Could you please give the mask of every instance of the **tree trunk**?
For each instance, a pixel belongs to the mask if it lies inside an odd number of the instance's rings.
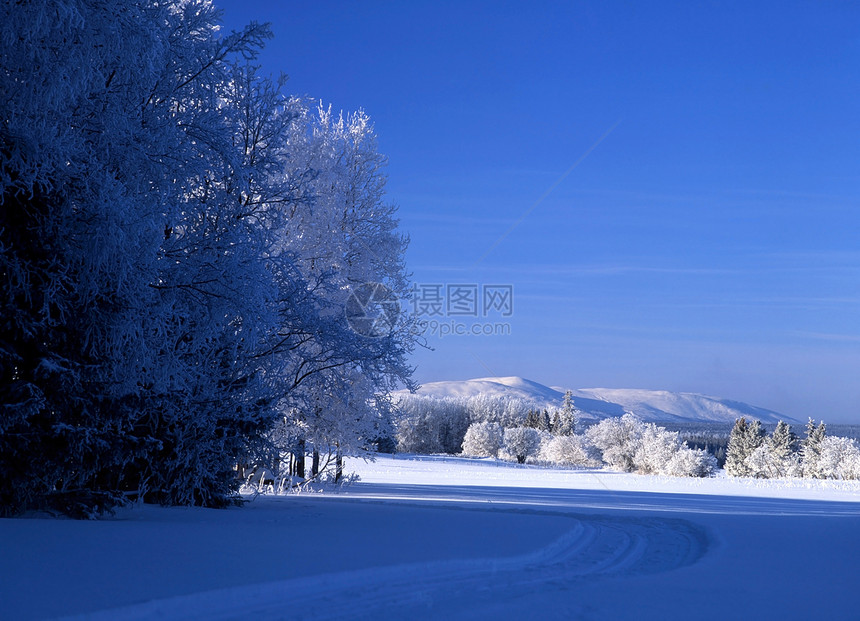
[[[343,470],[343,463],[342,454],[340,450],[339,444],[337,444],[336,447],[335,475],[335,483],[339,482],[342,476]]]
[[[305,453],[306,447],[304,438],[298,442],[298,444],[295,452],[296,460],[296,475],[302,479],[305,479]]]
[[[311,473],[312,477],[317,477],[319,473],[320,457],[319,451],[317,447],[314,447],[313,451]]]

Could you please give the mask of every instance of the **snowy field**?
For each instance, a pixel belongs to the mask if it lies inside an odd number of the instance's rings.
[[[383,457],[372,463],[349,459],[347,466],[362,478],[339,493],[308,493],[283,497],[260,496],[243,508],[224,510],[141,507],[122,510],[112,519],[90,522],[36,518],[0,520],[0,618],[188,619],[860,619],[860,600],[855,587],[860,568],[860,486],[857,482],[755,481],[728,479],[676,479],[591,471],[547,469],[459,457]]]

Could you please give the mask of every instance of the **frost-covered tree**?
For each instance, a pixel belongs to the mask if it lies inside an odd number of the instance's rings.
[[[268,258],[279,281],[283,322],[271,351],[284,362],[279,375],[286,378],[290,389],[280,408],[295,413],[313,429],[314,422],[327,419],[324,446],[317,446],[317,450],[336,445],[354,450],[368,447],[368,424],[375,430],[389,425],[386,393],[401,383],[414,389],[406,358],[415,341],[410,317],[399,310],[399,300],[407,298],[409,289],[402,256],[408,240],[397,231],[396,208],[384,201],[385,159],[378,151],[376,136],[369,118],[362,112],[335,116],[329,108],[292,98],[278,106],[266,106],[289,118],[290,132],[283,149],[290,154],[284,169],[277,178],[299,198],[267,204],[263,213],[275,238]],[[366,297],[381,292],[387,296],[385,321],[372,326],[365,317],[353,318],[350,305],[355,299],[376,303]],[[459,447],[464,430],[452,432],[460,438],[441,438],[445,448]],[[298,460],[307,443],[299,438],[294,448]],[[318,402],[321,390],[327,394],[325,407]],[[303,312],[315,318],[311,323],[302,320]],[[295,282],[303,283],[303,291],[295,292]],[[338,435],[331,433],[336,418]],[[317,432],[315,442],[322,442]]]
[[[783,421],[779,421],[773,433],[766,442],[754,450],[747,460],[747,464],[751,471],[752,476],[763,478],[774,478],[800,475],[800,463],[796,448],[797,440],[789,425]]]
[[[826,436],[826,426],[822,420],[816,427],[812,418],[809,418],[806,428],[806,436],[801,444],[801,465],[804,477],[811,478],[824,478],[820,465],[821,445]]]
[[[569,390],[564,393],[562,408],[554,413],[551,429],[552,433],[556,435],[568,436],[575,434],[576,424],[576,409],[573,400],[573,392]]]
[[[210,431],[208,423],[183,430],[185,438],[160,435],[174,415],[194,409],[189,404],[204,398],[205,386],[238,339],[246,337],[237,321],[232,339],[223,330],[212,358],[189,361],[190,324],[202,325],[207,306],[198,298],[190,314],[172,312],[182,306],[173,293],[190,299],[209,282],[188,282],[182,291],[161,289],[168,264],[163,243],[177,221],[189,222],[206,170],[228,170],[235,160],[219,97],[234,57],[251,57],[269,33],[257,25],[223,38],[216,31],[217,14],[208,2],[88,2],[68,0],[56,3],[6,3],[0,6],[0,88],[4,94],[0,112],[0,271],[3,275],[0,400],[6,412],[0,431],[0,502],[6,511],[47,503],[75,513],[112,503],[126,493],[163,492],[163,483],[140,471],[142,465],[162,463],[164,457],[179,454]],[[195,457],[184,458],[171,480],[200,502],[218,502],[228,491],[226,466],[237,449],[232,431],[221,437],[223,462],[194,467]],[[241,425],[255,425],[253,416]]]
[[[686,446],[681,446],[665,466],[663,473],[669,476],[700,477],[710,477],[717,469],[717,459],[712,455],[706,451],[701,449],[692,449]]]
[[[460,453],[465,435],[470,425],[469,413],[464,400],[455,398],[438,398],[409,394],[397,395],[394,406],[394,411],[397,445],[397,451],[423,454],[442,453]]]
[[[753,422],[748,426],[747,447],[749,451],[756,449],[767,441],[767,434],[759,420],[753,420]]]
[[[836,479],[860,479],[860,450],[855,440],[849,438],[830,436],[824,436],[818,446],[819,453],[817,470],[821,478]]]
[[[642,430],[639,438],[638,445],[633,457],[634,466],[640,474],[664,474],[667,470],[667,466],[674,456],[682,447],[678,432],[670,432],[652,423],[642,424]]]
[[[504,428],[520,426],[524,425],[529,412],[535,409],[533,404],[525,400],[491,395],[481,394],[466,398],[465,403],[472,422],[496,422]]]
[[[800,462],[796,450],[796,437],[788,425],[783,421],[779,421],[772,435],[768,438],[757,420],[735,436],[734,431],[729,446],[732,461],[727,460],[727,472],[736,476],[750,476],[758,478],[775,478],[798,475]],[[740,429],[744,426],[736,424],[736,429]],[[743,458],[743,462],[739,463],[735,460]]]
[[[478,422],[470,425],[465,435],[462,446],[462,452],[466,455],[480,457],[496,457],[503,444],[504,438],[504,431],[498,423],[490,422]]]
[[[536,429],[529,427],[515,427],[504,430],[503,449],[505,453],[515,459],[520,464],[525,463],[527,458],[536,456],[541,446],[541,433]]]
[[[745,462],[750,455],[746,452],[746,438],[748,434],[748,424],[745,418],[741,417],[736,420],[731,432],[729,439],[726,456],[725,469],[728,474],[734,476],[745,476],[749,474],[749,469]]]
[[[628,413],[620,417],[607,418],[587,429],[586,436],[589,442],[601,451],[603,461],[612,467],[629,473],[636,469],[635,456],[640,446],[643,426],[640,420],[633,414]]]
[[[751,475],[762,478],[791,477],[801,477],[827,479],[855,479],[860,477],[860,450],[853,439],[828,436],[823,422],[817,426],[811,418],[807,424],[806,437],[801,444],[800,456],[796,450],[796,438],[786,423],[780,422],[768,442],[756,448],[746,460]]]
[[[380,408],[369,408],[399,381],[411,385],[406,356],[413,344],[408,317],[401,314],[385,334],[361,335],[348,324],[345,304],[354,284],[372,280],[400,296],[408,290],[402,257],[406,240],[397,233],[393,207],[383,203],[384,176],[371,125],[363,113],[337,120],[281,93],[280,85],[261,78],[249,64],[270,32],[255,23],[238,33],[220,34],[217,12],[208,0],[146,0],[142,2],[63,0],[52,3],[7,3],[0,5],[0,269],[2,277],[0,338],[0,505],[5,513],[48,504],[82,514],[130,495],[167,503],[224,504],[239,484],[232,469],[264,451],[277,421],[353,446],[361,445]],[[320,411],[305,409],[319,386],[327,400]]]
[[[602,464],[597,457],[597,451],[589,444],[584,436],[578,435],[554,435],[549,437],[541,444],[540,459],[557,464],[590,467],[596,467]]]
[[[759,420],[749,423],[742,417],[737,419],[730,435],[727,451],[725,470],[730,476],[754,476],[754,473],[747,461],[754,452],[765,444],[766,435]],[[757,462],[761,465],[764,456],[760,453]]]
[[[525,422],[525,426],[533,428],[539,431],[549,431],[551,427],[551,423],[549,413],[546,409],[535,409],[528,412]]]
[[[780,466],[772,448],[768,443],[765,443],[755,449],[747,457],[744,464],[746,468],[746,476],[751,476],[757,478],[775,478],[780,476]]]
[[[283,462],[290,453],[294,466],[292,474],[301,478],[316,477],[340,453],[363,454],[375,451],[380,438],[391,438],[394,434],[392,427],[391,404],[387,395],[380,393],[378,387],[359,372],[347,373],[347,368],[338,368],[336,373],[319,373],[310,378],[299,394],[307,397],[301,401],[301,406],[288,413],[287,420],[293,423],[288,433],[271,439],[278,450],[275,454],[279,462]],[[305,456],[311,454],[311,463],[309,473],[305,468]],[[299,403],[299,397],[293,397],[292,402]]]
[[[783,421],[779,421],[770,439],[769,444],[776,459],[780,462],[787,462],[797,450],[797,438],[789,425]]]
[[[588,429],[586,436],[593,445],[602,451],[602,458],[609,466],[628,472],[636,471],[642,474],[657,474],[675,476],[709,476],[716,467],[716,460],[705,451],[690,449],[686,444],[681,442],[677,432],[671,432],[653,423],[644,423],[629,412],[620,418],[608,418]]]

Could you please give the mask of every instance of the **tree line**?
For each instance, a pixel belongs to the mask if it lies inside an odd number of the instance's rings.
[[[817,424],[810,418],[806,426],[805,437],[800,440],[786,422],[780,421],[769,436],[757,420],[749,421],[742,417],[736,420],[729,439],[725,468],[729,475],[742,477],[773,478],[860,479],[860,448],[854,439],[828,435],[826,424],[822,421]]]
[[[578,420],[582,415],[573,406],[571,395],[567,393],[561,408],[543,408],[524,400],[481,395],[468,398],[454,397],[439,398],[404,394],[397,397],[395,411],[396,448],[402,452],[460,454],[476,457],[492,457],[524,463],[530,462],[585,467],[609,466],[622,471],[677,476],[710,476],[717,467],[717,460],[706,451],[689,447],[676,432],[640,420],[632,414],[604,419],[577,434]]]

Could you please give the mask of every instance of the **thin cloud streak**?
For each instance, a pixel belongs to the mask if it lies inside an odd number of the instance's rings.
[[[823,333],[819,332],[797,331],[794,334],[798,336],[815,340],[822,341],[854,344],[855,343],[860,343],[860,335],[846,334]]]
[[[659,267],[629,264],[631,265],[549,265],[522,267],[498,266],[467,267],[450,265],[419,265],[412,268],[417,271],[464,272],[473,270],[529,276],[552,275],[569,275],[573,276],[608,275],[635,273],[679,274],[704,275],[726,275],[742,273],[747,273],[742,270],[719,268],[694,268],[672,267]]]
[[[479,257],[472,267],[476,267],[524,221],[576,168],[620,125],[622,119],[620,119],[611,127],[593,144],[540,196],[505,233],[504,233]]]

